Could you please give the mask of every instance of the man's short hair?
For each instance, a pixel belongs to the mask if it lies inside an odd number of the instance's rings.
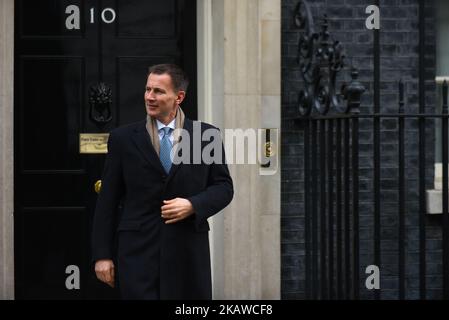
[[[158,74],[156,75],[168,74],[171,78],[172,82],[175,92],[184,91],[186,92],[189,84],[188,78],[185,72],[178,66],[174,64],[158,64],[150,67],[149,68],[147,77],[151,74]]]

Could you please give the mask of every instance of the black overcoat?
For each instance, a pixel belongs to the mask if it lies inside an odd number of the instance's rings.
[[[223,147],[222,162],[208,164],[201,160],[199,164],[189,163],[174,164],[168,175],[164,171],[145,126],[147,122],[143,121],[112,130],[108,142],[108,150],[102,180],[102,186],[97,202],[93,224],[92,241],[92,255],[93,261],[101,259],[116,259],[116,279],[122,298],[127,299],[211,299],[211,281],[210,258],[208,235],[209,227],[207,219],[227,206],[233,198],[233,185],[225,160]],[[162,201],[178,197],[189,199],[194,207],[195,213],[185,220],[172,224],[165,224],[161,216]],[[191,151],[190,160],[193,160],[193,140],[200,137],[197,132],[193,134],[193,127],[200,127],[202,132],[207,129],[217,129],[206,123],[194,122],[186,118],[183,127],[189,132],[191,140]],[[200,145],[203,149],[209,142],[202,141]]]

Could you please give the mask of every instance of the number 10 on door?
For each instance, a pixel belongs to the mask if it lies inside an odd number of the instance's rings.
[[[66,29],[71,30],[75,29],[76,30],[80,30],[80,8],[76,5],[70,5],[66,7],[65,13],[67,14],[65,23]],[[101,18],[103,22],[109,24],[114,22],[116,18],[116,14],[114,9],[110,8],[106,8],[101,11]],[[91,24],[95,23],[95,8],[90,8],[90,22]]]

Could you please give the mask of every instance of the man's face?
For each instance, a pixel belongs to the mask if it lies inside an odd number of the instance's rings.
[[[175,117],[178,106],[183,100],[185,96],[185,92],[183,91],[175,92],[170,75],[166,74],[150,74],[147,79],[146,88],[144,96],[147,114],[165,124],[167,124]]]

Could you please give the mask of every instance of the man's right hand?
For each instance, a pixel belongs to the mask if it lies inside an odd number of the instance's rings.
[[[114,265],[112,260],[108,260],[104,259],[105,260],[100,260],[96,261],[95,266],[95,272],[98,279],[112,287],[114,287]]]

